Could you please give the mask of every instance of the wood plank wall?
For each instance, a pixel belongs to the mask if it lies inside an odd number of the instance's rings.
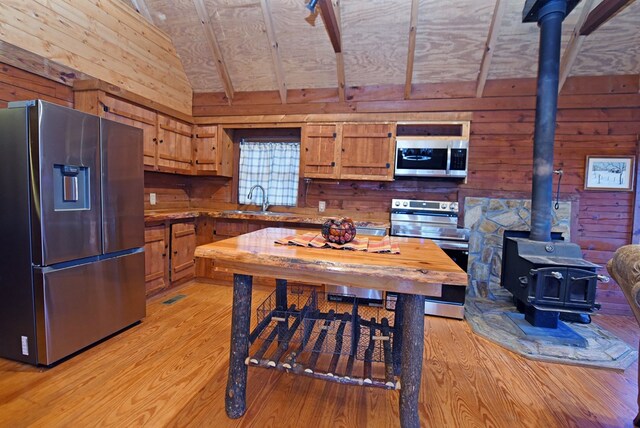
[[[167,174],[149,171],[145,171],[144,176],[144,206],[145,210],[164,210],[173,209],[177,210],[190,208],[189,196],[191,187],[189,177],[173,174]],[[155,206],[150,204],[150,193],[156,193],[156,202]]]
[[[428,85],[414,86],[411,99],[403,101],[401,87],[348,88],[346,103],[338,103],[331,90],[299,91],[290,95],[287,105],[279,104],[278,93],[239,94],[232,106],[222,105],[222,94],[197,94],[194,98],[194,115],[220,120],[219,116],[259,115],[324,114],[330,122],[332,114],[350,112],[355,113],[472,111],[469,171],[467,183],[438,180],[398,180],[391,182],[325,181],[315,180],[302,189],[299,207],[316,208],[320,200],[327,201],[327,208],[361,212],[389,212],[391,199],[399,197],[427,199],[438,198],[463,201],[465,196],[481,196],[530,198],[532,169],[532,147],[535,113],[535,79],[488,81],[483,98],[473,98],[473,88],[466,84]],[[638,75],[625,76],[583,77],[568,79],[560,96],[555,151],[555,167],[564,169],[560,199],[573,201],[577,217],[572,237],[583,249],[585,258],[603,266],[618,247],[631,243],[635,199],[634,192],[584,191],[585,160],[587,155],[636,155],[640,129],[640,80]],[[630,313],[628,305],[617,284],[599,284],[598,299],[606,313]],[[211,200],[224,200],[231,194],[226,187],[219,187],[219,196],[194,187],[194,196],[208,194]]]
[[[31,73],[22,70],[6,64],[0,63],[0,108],[6,107],[8,102],[37,99],[42,99],[57,104],[69,107],[73,107],[73,94],[71,88],[65,85]]]

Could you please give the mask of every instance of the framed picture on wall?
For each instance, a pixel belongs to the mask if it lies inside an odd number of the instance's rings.
[[[635,156],[610,156],[606,157],[592,156],[587,156],[586,160],[585,179],[585,190],[592,190],[623,191],[631,191],[633,188],[635,160]]]

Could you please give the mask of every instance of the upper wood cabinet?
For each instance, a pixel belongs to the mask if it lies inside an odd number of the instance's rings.
[[[394,127],[392,123],[340,123],[338,124],[308,124],[304,127],[302,140],[303,152],[302,170],[305,178],[320,178],[393,181],[394,137]]]
[[[122,123],[137,127],[143,129],[143,141],[144,165],[151,169],[155,169],[157,162],[157,116],[156,112],[111,96],[108,94],[102,94],[98,100],[98,107],[102,117]]]
[[[213,175],[231,177],[233,172],[233,145],[232,141],[226,133],[216,125],[199,125],[194,127],[194,140],[195,175]]]
[[[339,178],[340,166],[340,148],[338,134],[338,125],[334,124],[308,124],[303,128],[302,145],[303,169],[303,176],[309,178]]]
[[[189,174],[193,171],[192,135],[192,125],[178,120],[160,113],[158,113],[158,135],[157,139],[158,155],[158,170],[161,171]]]
[[[342,138],[340,162],[340,179],[393,181],[394,174],[394,125],[389,123],[345,123],[342,127]]]
[[[74,105],[77,110],[83,111],[143,129],[144,147],[144,169],[189,175],[211,175],[231,177],[233,172],[233,144],[228,135],[218,131],[218,125],[194,126],[184,118],[180,119],[140,105],[124,98],[120,98],[102,90],[92,89],[74,91]]]

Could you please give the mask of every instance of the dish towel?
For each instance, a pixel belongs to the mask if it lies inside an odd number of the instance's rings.
[[[356,238],[345,244],[339,244],[326,241],[322,235],[313,232],[309,232],[302,235],[292,235],[276,240],[275,243],[283,245],[294,245],[306,247],[321,248],[327,248],[384,253],[400,254],[400,250],[399,246],[395,239],[393,241],[389,236],[385,236],[381,241],[374,242],[367,238]]]

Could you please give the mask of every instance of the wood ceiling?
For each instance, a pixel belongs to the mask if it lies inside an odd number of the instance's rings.
[[[335,53],[321,15],[311,15],[303,0],[122,0],[168,34],[175,47],[194,92],[225,92],[232,102],[235,93],[249,91],[278,91],[282,102],[286,102],[286,89],[339,88],[342,81],[345,86],[405,85],[405,97],[411,98],[411,85],[450,82],[475,82],[477,95],[481,97],[485,80],[536,77],[539,30],[536,24],[523,24],[521,17],[525,0],[458,0],[454,2],[431,0],[333,0],[332,4],[338,22],[341,52]],[[640,2],[627,1],[620,11],[589,36],[578,36],[579,31],[589,12],[607,0],[583,0],[566,19],[563,26],[562,79],[568,76],[640,74]]]

